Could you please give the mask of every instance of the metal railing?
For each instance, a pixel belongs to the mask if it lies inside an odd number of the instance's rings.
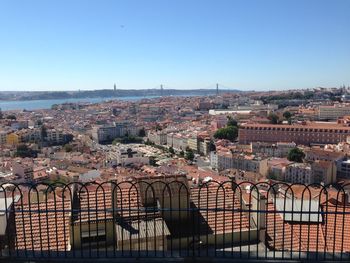
[[[238,184],[232,181],[189,185],[186,179],[180,180],[154,180],[148,179],[129,182],[80,183],[58,184],[49,185],[45,184],[4,184],[0,186],[0,259],[42,259],[127,258],[170,258],[204,257],[249,259],[334,260],[350,261],[350,206],[348,198],[347,186],[307,185],[279,183],[274,184],[242,182]]]

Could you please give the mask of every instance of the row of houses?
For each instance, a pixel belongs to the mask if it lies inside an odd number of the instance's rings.
[[[96,142],[101,143],[106,143],[111,142],[115,139],[120,137],[129,136],[138,136],[142,127],[135,125],[134,123],[125,121],[126,122],[118,122],[111,125],[94,126],[92,130],[92,137]]]
[[[235,169],[252,172],[261,174],[262,175],[267,176],[268,172],[268,159],[259,157],[255,155],[249,155],[237,153],[225,152],[218,152],[212,151],[210,154],[210,163],[212,168],[221,171],[228,169]]]
[[[23,129],[18,131],[10,132],[0,131],[0,145],[17,145],[21,143],[32,142],[42,142],[44,141],[50,144],[54,145],[58,145],[63,144],[71,140],[71,135],[66,133],[62,130],[58,129],[46,129],[44,134],[41,128],[33,128],[31,129]]]
[[[344,162],[341,156],[339,159],[328,158],[324,158],[325,154],[323,150],[310,150],[306,151],[305,163],[297,163],[289,161],[285,158],[269,157],[264,157],[264,155],[247,154],[231,152],[224,152],[222,151],[210,153],[210,160],[212,168],[221,171],[228,169],[235,169],[250,172],[252,172],[271,179],[293,183],[309,184],[318,183],[330,184],[336,182],[337,176],[341,177],[342,173],[339,167],[344,167]],[[317,155],[317,151],[321,151],[319,155]],[[347,170],[350,167],[346,167]]]
[[[206,136],[200,136],[200,134],[196,132],[178,132],[156,131],[149,131],[147,136],[148,140],[158,145],[168,145],[166,146],[171,147],[176,151],[184,151],[188,148],[199,154],[208,155],[209,153],[209,149],[210,139]]]

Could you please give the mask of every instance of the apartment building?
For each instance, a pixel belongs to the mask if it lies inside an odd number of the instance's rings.
[[[350,159],[345,158],[345,159],[340,161],[337,166],[337,176],[341,178],[343,178],[350,179]]]
[[[149,131],[147,136],[148,140],[158,145],[163,145],[167,144],[167,133],[162,131]]]
[[[334,183],[336,182],[337,174],[337,168],[335,163],[331,161],[318,160],[314,162],[311,165],[313,180],[314,183],[320,183],[329,184]]]
[[[192,149],[193,151],[198,153],[199,151],[199,144],[198,137],[196,136],[192,136],[194,137],[189,137],[187,140],[187,144],[188,148]]]
[[[344,157],[344,153],[331,150],[327,150],[319,148],[310,148],[312,149],[308,149],[304,150],[305,156],[305,160],[309,162],[312,162],[317,160],[330,161],[337,163],[337,162],[341,161]]]
[[[292,183],[309,184],[313,183],[313,178],[312,174],[311,165],[306,163],[294,163],[289,165],[288,165],[285,172],[285,181]]]
[[[239,142],[243,144],[254,142],[293,142],[297,144],[309,145],[312,144],[336,144],[340,142],[346,141],[346,137],[350,135],[350,128],[339,124],[327,123],[309,123],[293,125],[284,125],[262,124],[253,124],[247,123],[240,126],[238,138]]]
[[[278,157],[282,158],[287,156],[290,150],[296,147],[296,144],[293,142],[281,142],[275,143],[257,142],[253,142],[249,145],[251,146],[251,150],[253,154],[264,154],[270,157]]]
[[[35,129],[24,129],[17,132],[17,134],[21,137],[23,142],[38,142],[42,141],[42,133],[41,129],[37,128],[33,128]]]
[[[228,120],[226,115],[217,115],[211,122],[211,127],[213,130],[217,130],[217,129],[225,127],[227,124]]]
[[[267,159],[263,159],[259,157],[246,155],[237,154],[233,154],[228,152],[211,152],[211,166],[219,171],[227,169],[237,169],[245,171],[249,171],[263,175],[267,176],[268,170]]]
[[[198,146],[199,148],[198,149],[199,153],[205,156],[207,156],[208,155],[210,151],[209,150],[210,141],[208,140],[200,140]]]
[[[350,115],[350,105],[346,104],[335,104],[337,105],[327,106],[319,106],[318,111],[318,116],[319,120],[336,120],[341,117],[348,115]]]
[[[183,150],[184,151],[188,145],[188,138],[184,137],[182,134],[178,133],[169,133],[167,136],[167,144],[169,147],[173,147],[174,149],[179,151]]]
[[[22,140],[21,136],[17,135],[17,134],[13,132],[8,134],[7,133],[6,140],[6,144],[10,145],[14,145],[15,146],[22,142]]]
[[[115,138],[122,137],[130,135],[131,136],[138,136],[139,133],[141,129],[141,127],[137,126],[132,123],[128,122],[119,122],[112,125],[108,125],[98,126],[93,127],[92,130],[91,134],[93,139],[99,143],[107,143],[113,141]]]
[[[319,184],[320,183],[328,184],[336,182],[336,171],[337,171],[335,163],[330,161],[318,160],[312,163],[294,163],[287,166],[285,173],[285,181],[292,183],[310,184],[315,183]]]
[[[94,128],[93,126],[92,135],[93,139],[99,143],[107,142],[111,142],[114,139],[118,137],[117,128],[114,126],[95,126]]]
[[[2,145],[6,144],[6,142],[7,132],[3,131],[0,131],[0,145]]]
[[[285,158],[272,158],[268,160],[269,178],[276,180],[283,181],[285,181],[285,177],[286,167],[292,163],[292,162]]]
[[[47,141],[48,141],[54,144],[61,144],[65,142],[65,138],[64,134],[62,130],[54,129],[48,129],[47,132]]]
[[[305,155],[305,161],[310,162],[314,162],[314,163],[319,161],[324,162],[328,162],[331,164],[332,168],[332,175],[334,169],[336,174],[332,176],[333,180],[326,180],[325,178],[325,181],[329,182],[334,182],[334,178],[339,177],[350,177],[350,164],[348,168],[348,165],[347,158],[345,158],[345,154],[343,152],[339,152],[331,150],[327,150],[319,148],[310,148],[312,149],[307,149],[304,151]],[[335,168],[332,167],[334,166]]]
[[[114,151],[110,151],[108,159],[109,159],[109,163],[113,165],[118,165],[125,166],[133,164],[149,164],[149,158],[144,156],[143,153],[140,152],[136,150],[129,148],[119,148]]]
[[[12,128],[10,129],[17,130],[24,129],[28,128],[28,123],[30,123],[26,120],[17,120],[19,121],[15,120],[17,121],[13,121],[10,126]]]
[[[117,122],[115,125],[116,129],[117,137],[132,136],[138,136],[141,129],[142,128],[138,126],[133,123],[128,121],[123,121],[125,122]]]

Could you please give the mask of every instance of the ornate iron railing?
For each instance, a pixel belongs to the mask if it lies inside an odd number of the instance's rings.
[[[0,250],[2,259],[53,259],[116,258],[120,257],[141,258],[171,257],[175,258],[204,257],[254,259],[339,260],[350,261],[350,206],[348,197],[347,186],[299,185],[291,185],[284,183],[269,184],[263,183],[254,184],[247,182],[237,183],[230,181],[220,183],[212,181],[201,185],[188,185],[187,178],[170,180],[147,179],[118,183],[114,181],[101,183],[37,184],[3,184],[0,188]]]

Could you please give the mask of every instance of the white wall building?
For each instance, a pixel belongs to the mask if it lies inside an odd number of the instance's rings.
[[[339,105],[327,106],[319,106],[319,116],[318,116],[320,120],[335,120],[341,117],[348,115],[350,115],[350,105],[346,104],[347,105],[341,104],[337,104]]]
[[[302,163],[294,163],[287,166],[285,174],[285,180],[288,182],[292,183],[309,184],[313,183],[313,179],[311,166],[310,164]]]
[[[149,164],[149,158],[144,156],[143,153],[140,152],[136,150],[129,148],[119,148],[114,151],[109,152],[109,163],[112,165],[118,165],[125,166],[133,164]]]

